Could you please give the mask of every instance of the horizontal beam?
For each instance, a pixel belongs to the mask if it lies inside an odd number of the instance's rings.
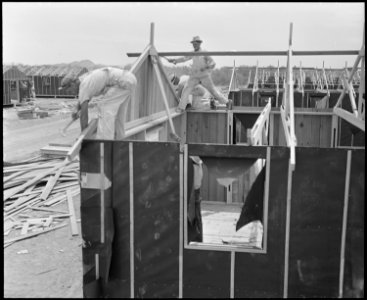
[[[360,51],[356,50],[322,50],[320,51],[293,51],[292,54],[294,56],[308,56],[327,55],[358,55]]]
[[[288,51],[208,51],[206,52],[158,52],[158,56],[287,56]],[[358,55],[360,50],[325,50],[323,51],[293,51],[292,54],[294,56],[301,56],[330,55]],[[127,57],[137,57],[141,55],[141,53],[127,53]]]
[[[157,118],[149,120],[134,127],[130,127],[128,130],[127,128],[124,138],[125,139],[134,135],[145,131],[146,130],[161,124],[167,121],[168,117],[165,111],[164,112],[160,112],[160,114],[164,114],[161,116],[157,115]],[[172,118],[173,119],[178,116],[182,114],[175,111],[175,108],[174,108],[170,110],[171,119]]]

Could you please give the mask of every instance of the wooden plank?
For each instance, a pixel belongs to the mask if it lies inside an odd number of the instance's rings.
[[[66,165],[62,167],[56,172],[56,174],[49,179],[40,197],[42,200],[46,200],[50,194],[60,176],[64,169]]]
[[[71,216],[70,217],[70,222],[72,235],[78,235],[78,227],[76,222],[74,206],[71,192],[69,189],[66,192],[68,203],[69,212]]]
[[[59,210],[49,208],[33,207],[29,207],[30,209],[35,210],[50,212],[53,212],[63,214],[67,214],[67,212]]]
[[[130,277],[130,284],[131,298],[134,298],[135,294],[134,290],[135,280],[134,281],[135,275],[135,270],[134,261],[135,257],[134,242],[134,184],[133,155],[133,144],[129,142],[129,174],[130,196],[130,200],[129,198],[130,206],[130,223]]]
[[[344,109],[337,107],[334,108],[334,113],[338,116],[345,120],[351,124],[357,127],[363,131],[365,132],[365,124],[364,120],[361,120],[356,117],[355,116],[355,115],[349,112]]]
[[[43,203],[44,206],[51,206],[60,201],[68,200],[64,192],[60,192],[61,195],[55,197],[46,202]],[[72,195],[73,196],[74,196],[80,193],[79,187],[78,189],[74,189],[71,191]]]
[[[291,214],[292,184],[292,177],[293,175],[291,161],[289,161],[288,170],[287,186],[286,211],[286,222],[285,243],[285,247],[284,256],[285,254],[284,263],[284,274],[283,297],[286,298],[288,297],[289,267],[289,257],[290,235],[290,222]]]
[[[161,76],[157,63],[157,57],[152,57],[153,63],[153,67],[157,77],[159,86],[163,101],[165,109],[167,114],[168,120],[170,126],[171,132],[172,135],[176,136],[178,142],[180,139],[180,137],[178,137],[175,131],[174,125],[173,124],[172,119],[169,108],[168,101],[163,84]]]
[[[51,194],[54,194],[59,192],[59,191],[69,187],[71,187],[79,185],[79,181],[77,181],[72,183],[58,184],[51,192]],[[42,193],[42,188],[38,188],[31,192],[25,192],[21,194],[16,194],[9,198],[18,198],[23,196],[27,196],[33,194],[37,194]]]
[[[30,186],[38,182],[42,179],[47,176],[53,172],[57,170],[64,165],[68,163],[69,162],[65,161],[60,165],[56,166],[50,170],[43,172],[42,173],[31,180],[14,189],[13,189],[10,191],[8,190],[4,192],[4,200],[6,200],[10,198],[12,196]]]
[[[68,224],[65,223],[63,224],[62,224],[52,227],[48,229],[42,230],[42,231],[29,234],[23,236],[19,236],[8,240],[4,241],[4,243],[10,243],[15,242],[17,241],[26,239],[32,237],[48,232],[64,227]]]
[[[6,212],[10,212],[12,209],[20,207],[23,204],[36,197],[37,195],[35,194],[33,194],[28,196],[23,198],[23,197],[15,201],[15,202],[8,206],[4,207],[4,211]]]
[[[12,179],[21,175],[25,173],[26,171],[27,173],[27,170],[24,170],[16,172],[11,175],[7,177],[4,177],[3,182],[4,184],[11,180]]]
[[[72,147],[69,151],[67,155],[67,157],[71,162],[75,157],[75,156],[79,154],[79,152],[83,139],[87,138],[94,133],[97,128],[98,120],[96,119],[92,119],[89,123],[87,128],[85,128],[78,138],[76,142],[74,143]]]
[[[27,234],[30,223],[29,225],[28,221],[26,221],[23,225],[21,232],[21,235],[23,235]]]
[[[345,187],[344,200],[343,213],[342,232],[341,241],[340,261],[339,284],[339,298],[343,298],[344,275],[345,261],[346,236],[347,230],[347,224],[349,201],[350,176],[351,168],[351,164],[352,152],[350,149],[347,153],[347,163],[346,168]]]
[[[286,51],[208,51],[204,53],[186,52],[181,52],[158,52],[158,56],[287,56],[288,52]],[[292,55],[298,56],[319,55],[358,55],[360,50],[323,50],[321,51],[293,51]],[[136,52],[127,53],[127,57],[137,57],[141,55],[140,53]]]

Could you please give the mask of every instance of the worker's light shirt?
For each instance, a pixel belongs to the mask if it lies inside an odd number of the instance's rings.
[[[81,82],[79,89],[79,101],[81,105],[85,100],[90,100],[94,97],[99,96],[105,94],[110,87],[116,87],[120,88],[124,90],[128,90],[132,91],[135,87],[137,83],[135,76],[129,71],[110,67],[105,67],[107,68],[97,69],[83,75],[79,78]]]
[[[185,62],[192,59],[193,61],[191,66],[190,75],[194,77],[201,77],[208,76],[214,68],[215,67],[215,63],[211,56],[186,56],[181,58],[176,59],[176,62],[180,63],[181,62]],[[205,50],[201,49],[196,52],[208,52]],[[202,72],[201,69],[206,69]]]

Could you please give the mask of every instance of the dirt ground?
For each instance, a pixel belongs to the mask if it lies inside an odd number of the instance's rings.
[[[4,297],[9,298],[82,298],[82,280],[83,276],[82,265],[82,240],[79,220],[79,235],[71,236],[70,222],[66,221],[68,226],[24,240],[16,242],[4,249]],[[59,129],[65,126],[70,121],[70,109],[62,109],[58,111],[50,111],[50,117],[42,119],[18,120],[14,107],[10,109],[3,109],[3,161],[14,162],[33,157],[39,153],[39,149],[51,143],[72,144],[80,133],[79,121],[75,122],[69,129],[66,137],[60,136]],[[63,102],[69,104],[76,100],[58,99],[43,99],[38,102],[57,105]],[[80,219],[80,195],[73,197],[77,221]],[[66,200],[53,208],[67,212],[68,208]],[[28,250],[26,254],[17,254],[23,250]]]
[[[80,222],[78,222],[79,228],[79,235],[75,236],[71,235],[70,225],[25,240],[19,241],[11,245],[4,249],[4,298],[82,298],[82,280],[83,276],[82,265],[82,240],[80,228]],[[76,216],[78,221],[80,218],[80,195],[73,197]],[[54,208],[69,211],[65,201]],[[29,253],[21,254],[17,253],[25,249]]]

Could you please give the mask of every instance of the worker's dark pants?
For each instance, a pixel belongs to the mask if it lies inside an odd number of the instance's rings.
[[[202,242],[203,238],[202,218],[201,213],[201,205],[200,189],[196,189],[198,190],[194,190],[191,196],[194,199],[190,199],[189,204],[189,212],[188,210],[189,215],[191,215],[188,219],[188,242],[194,241],[197,242]]]

